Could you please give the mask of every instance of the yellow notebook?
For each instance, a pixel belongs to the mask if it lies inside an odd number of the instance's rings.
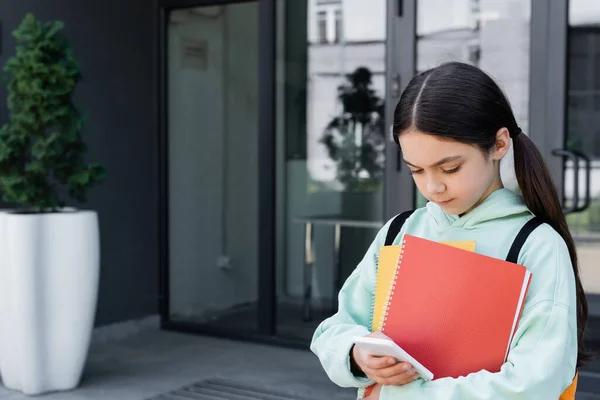
[[[371,328],[372,332],[380,331],[383,320],[385,305],[390,293],[392,280],[395,274],[400,254],[400,245],[395,245],[391,246],[382,246],[378,255],[378,260],[376,284],[376,288],[372,310],[372,319]],[[465,241],[443,242],[441,243],[461,249],[474,252],[476,247],[476,243],[473,239],[472,241]]]

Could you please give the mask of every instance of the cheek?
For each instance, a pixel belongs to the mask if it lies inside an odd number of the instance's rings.
[[[426,186],[426,179],[422,179],[424,178],[421,176],[413,175],[413,180],[417,188],[422,194],[427,193],[425,192]]]
[[[474,197],[480,197],[488,188],[494,177],[494,173],[493,164],[490,164],[482,162],[476,166],[466,169],[462,175],[454,182],[456,184],[456,188],[466,195]]]
[[[458,196],[462,197],[466,200],[479,197],[482,192],[486,190],[483,187],[481,177],[480,178],[469,176],[471,177],[465,177],[465,179],[462,179],[453,186],[453,190]]]

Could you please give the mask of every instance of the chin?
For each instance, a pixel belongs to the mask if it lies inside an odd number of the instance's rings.
[[[450,209],[445,209],[445,212],[451,215],[455,215],[460,216],[465,213],[464,212],[464,211],[459,210],[454,208]]]
[[[467,210],[466,208],[458,206],[451,206],[447,207],[443,207],[444,211],[449,214],[454,215],[460,215],[464,214]]]

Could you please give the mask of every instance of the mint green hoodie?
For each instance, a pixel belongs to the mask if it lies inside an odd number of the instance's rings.
[[[383,386],[379,400],[498,400],[503,399],[556,400],[574,379],[577,354],[577,331],[575,281],[568,250],[564,241],[549,225],[544,224],[531,233],[520,253],[518,262],[532,272],[532,279],[523,312],[507,361],[498,373],[482,371],[458,378],[443,378],[427,382],[420,378],[404,386]],[[431,203],[413,213],[394,242],[399,244],[402,234],[407,233],[434,241],[476,240],[476,252],[505,260],[510,246],[521,227],[532,217],[521,196],[507,189],[499,189],[491,194],[484,202],[463,217],[446,214],[438,205]],[[344,284],[339,295],[338,312],[321,323],[314,334],[310,348],[318,357],[329,378],[339,386],[360,388],[370,385],[372,381],[354,376],[350,371],[350,355],[352,336],[370,334],[370,316],[376,276],[376,255],[383,244],[390,222],[389,220],[379,232],[360,263]]]

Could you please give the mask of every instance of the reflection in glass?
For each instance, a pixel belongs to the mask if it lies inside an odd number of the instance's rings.
[[[343,28],[342,12],[341,9],[337,9],[336,11],[335,9],[335,30],[334,43],[338,44],[342,40]]]
[[[329,159],[335,163],[336,175],[336,182],[342,190],[351,191],[376,190],[381,183],[384,167],[384,132],[385,126],[384,101],[373,88],[372,73],[368,68],[360,67],[346,76],[347,81],[338,87],[338,101],[341,105],[341,112],[328,123],[320,140],[326,148]]]
[[[591,185],[590,189],[591,201],[589,208],[585,211],[567,215],[567,221],[576,241],[583,285],[588,295],[600,295],[600,274],[598,274],[598,260],[600,256],[600,88],[600,15],[600,2],[593,0],[569,0],[568,48],[567,63],[568,72],[567,93],[567,127],[565,135],[565,148],[582,151],[591,158]],[[574,163],[565,161],[564,185],[567,204],[571,204],[574,196]],[[600,315],[596,302],[590,297],[590,315]],[[580,170],[580,198],[584,197],[584,171]]]
[[[257,198],[258,165],[256,161],[258,152],[258,7],[256,1],[222,6],[177,9],[170,12],[168,26],[168,88],[169,274],[169,311],[172,321],[205,324],[242,331],[256,331],[258,288]]]
[[[509,99],[517,120],[524,132],[528,132],[529,118],[529,77],[531,0],[417,0],[417,74],[447,61],[458,61],[467,62],[477,66],[492,76],[505,92]],[[512,168],[512,153],[502,165],[503,171]],[[426,200],[417,192],[417,206],[423,206]],[[514,187],[516,182],[504,182],[509,187]]]
[[[280,0],[278,4],[277,50],[278,72],[277,80],[278,182],[279,191],[278,202],[278,334],[309,339],[318,323],[332,312],[337,290],[334,280],[343,282],[364,255],[378,229],[345,226],[340,228],[340,271],[336,266],[334,250],[336,228],[332,225],[312,225],[313,246],[308,257],[314,257],[314,264],[305,265],[305,226],[299,218],[321,216],[334,217],[342,221],[380,221],[383,217],[384,128],[386,19],[386,0]],[[313,320],[303,321],[307,280],[310,284],[310,305]]]
[[[323,11],[319,11],[317,14],[318,34],[318,39],[319,43],[324,44],[328,42],[327,35],[327,12]]]
[[[600,94],[600,39],[600,30],[589,29],[591,27],[573,26],[569,28],[568,81],[568,131],[567,148],[586,152],[592,156],[600,156],[600,114],[598,110],[598,98]]]

